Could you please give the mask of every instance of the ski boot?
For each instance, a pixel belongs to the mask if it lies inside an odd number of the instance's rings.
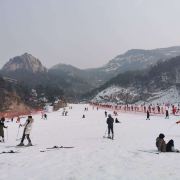
[[[111,137],[109,133],[107,138],[111,139]]]
[[[26,147],[31,146],[33,146],[31,142],[29,142],[26,146]]]
[[[16,146],[24,146],[24,143],[22,141],[21,143]]]

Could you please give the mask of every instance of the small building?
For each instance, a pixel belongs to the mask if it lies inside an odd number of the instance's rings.
[[[54,112],[55,111],[59,110],[59,109],[67,106],[67,103],[63,100],[58,100],[54,102],[53,107]]]

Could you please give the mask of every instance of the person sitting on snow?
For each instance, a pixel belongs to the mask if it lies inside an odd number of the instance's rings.
[[[120,122],[116,117],[115,122],[116,123],[120,123]]]
[[[162,152],[166,152],[166,142],[164,140],[165,135],[161,133],[160,135],[159,133],[159,137],[156,138],[156,146],[158,149],[158,151]]]
[[[167,143],[166,148],[166,152],[180,152],[179,150],[174,148],[174,141],[172,139]]]
[[[22,124],[18,125],[21,126],[19,127],[24,126],[24,130],[22,138],[20,144],[16,145],[19,146],[24,146],[23,140],[24,142],[25,136],[27,138],[28,142],[27,146],[32,146],[31,140],[30,137],[30,133],[32,129],[32,126],[34,122],[34,118],[33,120],[32,116],[28,116],[28,118],[25,123],[24,125],[20,125]]]
[[[166,142],[164,140],[165,135],[163,134],[159,134],[159,136],[156,140],[156,145],[158,149],[158,151],[163,152],[178,152],[180,151],[174,148],[174,141],[171,139],[166,145]]]

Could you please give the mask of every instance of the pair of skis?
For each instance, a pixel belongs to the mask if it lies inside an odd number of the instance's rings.
[[[155,154],[159,154],[161,153],[157,151],[153,151],[143,150],[139,150],[137,151],[148,153]]]
[[[8,154],[6,153],[10,154],[19,153],[19,151],[10,150],[8,151],[4,151],[0,152],[0,154]]]
[[[114,140],[114,138],[105,136],[102,137],[104,138]]]
[[[65,149],[75,148],[72,146],[52,146],[54,147],[47,148],[44,150],[39,151],[41,152],[45,152],[53,150],[59,150],[64,148]]]
[[[39,151],[41,152],[45,152],[53,150],[57,150],[65,148],[63,149],[70,149],[75,147],[71,146],[54,146],[52,147],[47,148],[44,150]],[[0,152],[0,154],[11,154],[18,153],[21,151],[10,150],[8,151],[4,151]],[[15,146],[18,147],[27,147],[25,146]],[[31,146],[26,146],[29,147],[33,147]],[[33,146],[35,146],[34,144]]]

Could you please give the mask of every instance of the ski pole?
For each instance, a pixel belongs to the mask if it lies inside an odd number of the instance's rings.
[[[109,128],[106,128],[105,133],[103,137],[106,137],[107,129]]]
[[[18,127],[18,131],[17,135],[16,140],[18,139],[20,126]]]
[[[6,128],[7,132],[6,130],[7,134],[7,141],[8,139],[8,128]]]

